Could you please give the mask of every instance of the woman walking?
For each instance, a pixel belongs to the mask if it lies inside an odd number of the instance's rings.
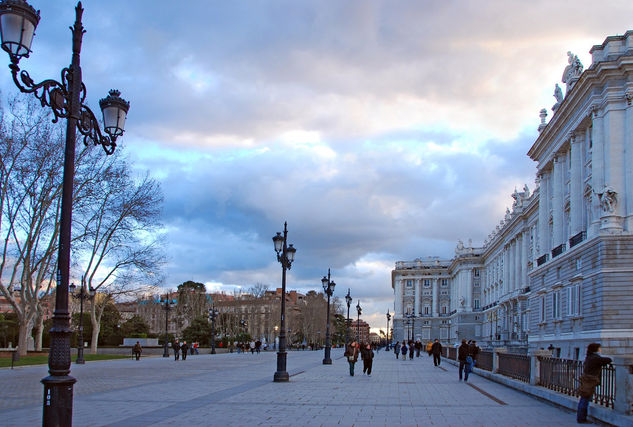
[[[401,348],[399,341],[397,341],[394,347],[394,353],[397,359],[399,358],[400,350],[400,346]]]
[[[367,344],[362,347],[361,352],[361,357],[363,361],[363,374],[371,375],[373,361],[374,353],[372,349],[370,344]]]
[[[406,341],[403,341],[401,348],[401,351],[403,358],[402,360],[406,360],[408,349],[406,343]]]
[[[357,341],[353,341],[352,343],[348,345],[344,354],[347,358],[349,364],[349,368],[350,376],[354,376],[354,366],[358,358],[359,351]]]

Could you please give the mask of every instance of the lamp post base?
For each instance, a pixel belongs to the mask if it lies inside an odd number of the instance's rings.
[[[75,362],[77,364],[85,364],[85,362],[83,352],[83,348],[81,347],[78,348],[78,353],[77,358]]]
[[[332,360],[330,358],[326,358],[325,360],[324,358],[322,363],[325,365],[330,365],[332,364]]]
[[[169,352],[167,344],[166,346],[165,344],[164,349],[163,357],[169,357]]]
[[[40,380],[44,385],[43,426],[63,426],[72,424],[73,388],[74,384],[77,380],[73,377],[68,375],[60,376],[53,376],[51,375]]]
[[[274,382],[289,382],[289,375],[286,369],[286,358],[287,354],[284,350],[277,353],[277,370],[274,375]]]

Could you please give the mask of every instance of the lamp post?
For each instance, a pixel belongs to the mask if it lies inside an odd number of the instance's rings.
[[[360,316],[362,312],[362,309],[360,305],[360,300],[359,300],[356,307],[358,316],[357,321],[357,335],[356,340],[359,345],[360,343]]]
[[[277,257],[278,262],[282,264],[282,279],[281,302],[280,335],[279,333],[279,349],[277,353],[277,370],[274,375],[274,382],[289,382],[289,375],[286,370],[286,358],[287,360],[286,345],[285,308],[286,292],[286,270],[290,269],[295,256],[296,250],[292,244],[287,245],[287,223],[285,221],[283,235],[279,232],[273,237],[274,247]]]
[[[406,314],[408,330],[407,338],[410,340],[415,339],[414,333],[415,323],[415,314],[411,313],[407,313],[409,314]]]
[[[212,308],[208,308],[209,318],[211,321],[211,354],[216,354],[215,343],[215,320],[218,315],[219,315],[219,312],[213,305]]]
[[[31,52],[31,43],[40,18],[39,12],[23,0],[5,0],[0,3],[0,21],[1,47],[9,54],[11,62],[9,66],[14,82],[21,92],[33,94],[43,105],[51,108],[54,115],[53,123],[62,118],[67,120],[63,176],[58,257],[58,268],[56,274],[56,297],[49,356],[49,375],[41,380],[44,386],[43,425],[72,425],[73,387],[76,379],[70,375],[70,319],[68,304],[73,187],[76,131],[83,135],[84,144],[88,144],[90,139],[95,145],[101,144],[107,154],[112,154],[116,146],[116,139],[123,134],[125,118],[129,109],[129,103],[120,97],[120,92],[111,89],[109,96],[99,101],[103,116],[105,135],[101,131],[94,113],[84,104],[86,89],[83,83],[80,62],[81,43],[84,31],[81,20],[83,12],[81,1],[77,4],[74,24],[71,28],[72,36],[72,63],[61,71],[61,83],[51,79],[35,83],[27,71],[20,70],[18,63],[22,57],[28,57]]]
[[[350,289],[348,287],[348,292],[346,296],[345,297],[347,308],[346,328],[345,343],[345,348],[347,349],[349,338],[350,317],[349,316],[350,307],[352,302],[352,298],[350,293]]]
[[[91,286],[88,292],[85,289],[83,277],[82,278],[82,283],[80,289],[78,293],[76,291],[76,287],[74,283],[70,285],[70,289],[71,295],[75,298],[80,300],[80,308],[79,331],[79,337],[77,351],[78,351],[77,355],[76,364],[86,364],[83,355],[84,351],[83,344],[83,302],[85,299],[89,299],[93,298],[96,292]]]
[[[328,269],[328,273],[327,277],[323,277],[321,282],[323,287],[324,293],[327,294],[327,317],[325,341],[325,351],[324,355],[323,364],[332,364],[331,356],[330,331],[330,299],[333,294],[336,284],[330,280],[330,269]]]
[[[391,315],[388,310],[386,314],[387,319],[387,323],[386,338],[387,343],[386,345],[388,351],[390,346],[389,335],[389,324],[392,316]]]
[[[165,311],[165,329],[164,350],[163,357],[169,357],[168,336],[168,326],[169,312],[173,307],[174,303],[172,299],[171,301],[169,293],[165,297],[158,302],[163,305],[161,306]]]

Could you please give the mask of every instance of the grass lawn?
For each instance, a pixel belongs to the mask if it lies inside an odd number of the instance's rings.
[[[40,355],[36,356],[21,356],[19,361],[15,362],[13,366],[20,366],[44,364],[48,364],[48,356],[44,355]],[[127,359],[131,356],[123,355],[115,355],[99,354],[95,355],[91,354],[84,354],[84,358],[86,362],[96,361],[100,360],[123,359]],[[10,356],[5,358],[0,358],[0,368],[7,367],[11,367],[11,360]],[[76,356],[72,356],[72,362],[76,361]]]

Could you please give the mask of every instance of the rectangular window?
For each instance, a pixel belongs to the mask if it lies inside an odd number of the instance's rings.
[[[473,285],[475,286],[473,287],[478,287],[480,286],[480,282],[479,281],[475,281]]]
[[[412,287],[413,285],[413,280],[407,280],[406,282],[406,286],[408,287]]]
[[[552,293],[552,318],[555,319],[559,319],[560,317],[560,291],[557,290]]]
[[[447,314],[447,306],[443,305],[445,306],[442,306],[441,311],[442,314]]]
[[[431,285],[430,280],[426,279],[425,279],[423,283],[424,287],[430,287]]]
[[[580,314],[580,284],[576,284],[571,286],[567,288],[567,298],[568,316],[576,316]]]
[[[475,269],[474,272],[474,277],[479,277],[480,275],[480,273],[478,269]]]
[[[441,286],[445,287],[448,286],[448,280],[446,279],[442,279],[441,282]]]
[[[424,308],[424,313],[425,315],[429,315],[431,310],[431,307],[427,305],[425,305]]]
[[[539,311],[540,317],[540,323],[545,322],[546,318],[546,305],[545,296],[541,296],[540,301],[540,313]]]
[[[474,309],[479,309],[480,307],[480,303],[479,299],[474,299],[473,306]]]

